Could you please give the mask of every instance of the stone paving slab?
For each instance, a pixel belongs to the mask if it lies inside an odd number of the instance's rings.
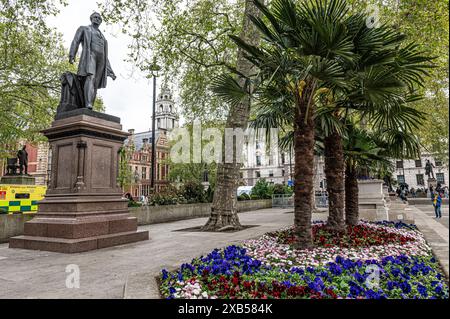
[[[424,235],[428,243],[431,247],[436,257],[439,261],[448,281],[449,277],[449,207],[445,205],[441,208],[442,215],[442,219],[435,219],[434,208],[430,203],[429,205],[424,205],[410,206],[414,214],[415,219],[415,223],[419,229]]]

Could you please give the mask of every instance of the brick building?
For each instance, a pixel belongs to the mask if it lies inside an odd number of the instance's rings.
[[[170,153],[170,149],[168,141],[168,131],[179,126],[179,117],[176,111],[171,91],[165,86],[163,86],[159,95],[157,96],[155,116],[156,132],[155,131],[156,151],[155,182],[155,191],[157,192],[163,189],[168,183],[169,166],[167,162]],[[132,152],[130,163],[132,174],[132,185],[125,191],[130,193],[133,197],[138,198],[143,195],[148,196],[151,192],[151,183],[152,135],[152,130],[144,132],[137,133],[132,129],[128,131],[131,135],[125,142],[126,147]]]

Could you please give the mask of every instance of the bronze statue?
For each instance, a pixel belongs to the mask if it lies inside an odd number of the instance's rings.
[[[23,170],[25,170],[25,175],[28,175],[28,170],[27,172],[28,166],[28,154],[26,150],[26,145],[24,145],[22,149],[18,151],[17,156],[17,157],[19,160],[19,167],[20,175],[23,175]]]
[[[425,169],[425,173],[428,177],[429,179],[430,177],[431,174],[433,179],[434,177],[435,179],[433,169],[435,167],[428,159],[426,162]]]
[[[99,29],[102,19],[99,13],[95,12],[90,16],[91,26],[83,26],[79,27],[71,44],[69,56],[69,62],[73,64],[80,44],[81,42],[83,48],[79,62],[77,75],[82,79],[73,79],[73,83],[67,75],[63,79],[73,85],[70,88],[74,87],[76,93],[78,83],[77,80],[81,80],[83,88],[83,96],[84,100],[83,106],[92,109],[97,93],[97,89],[106,87],[108,75],[115,81],[116,77],[110,65],[108,58],[108,46],[107,41]]]

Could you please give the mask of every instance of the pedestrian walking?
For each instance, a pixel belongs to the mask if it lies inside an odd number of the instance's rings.
[[[435,211],[435,218],[441,218],[441,211],[442,197],[440,192],[434,192],[433,204]]]

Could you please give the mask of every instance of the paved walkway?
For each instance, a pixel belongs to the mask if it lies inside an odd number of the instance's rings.
[[[449,205],[443,205],[441,209],[442,215],[442,219],[435,219],[434,207],[430,204],[428,205],[418,205],[409,207],[414,212],[415,223],[424,235],[428,243],[432,248],[435,255],[439,260],[448,280],[449,276]]]
[[[142,242],[71,255],[49,252],[14,249],[9,249],[7,244],[0,244],[0,298],[122,298],[127,277],[143,273],[150,274],[149,278],[159,273],[162,268],[174,268],[185,262],[190,262],[192,258],[208,253],[213,249],[240,242],[245,239],[257,237],[269,231],[275,230],[293,223],[293,214],[281,209],[266,209],[240,214],[241,223],[249,225],[261,225],[233,233],[173,232],[175,230],[204,225],[206,218],[194,219],[168,223],[143,226],[139,228],[149,230],[151,240]],[[80,273],[80,289],[66,289],[66,267],[69,263],[79,265]],[[327,214],[317,214],[312,218],[319,219],[325,219]],[[157,297],[157,290],[151,292],[153,297]],[[136,280],[142,281],[142,277]]]
[[[142,242],[71,255],[49,252],[14,249],[9,249],[7,244],[0,244],[0,298],[123,298],[125,282],[131,287],[125,287],[125,295],[129,298],[137,297],[158,298],[158,290],[153,279],[163,268],[173,269],[184,262],[189,262],[192,258],[208,253],[213,249],[240,242],[245,239],[257,237],[269,231],[275,230],[293,223],[293,214],[284,209],[266,209],[239,214],[241,222],[247,225],[260,225],[234,233],[174,232],[176,230],[203,225],[207,218],[201,218],[139,227],[150,232],[150,240]],[[432,207],[424,206],[410,206],[418,226],[440,260],[448,277],[449,255],[448,206],[444,206],[442,220],[437,221],[432,218]],[[66,267],[70,264],[77,264],[80,270],[80,288],[70,289],[66,287]],[[314,220],[323,220],[327,217],[326,213],[312,215]]]

